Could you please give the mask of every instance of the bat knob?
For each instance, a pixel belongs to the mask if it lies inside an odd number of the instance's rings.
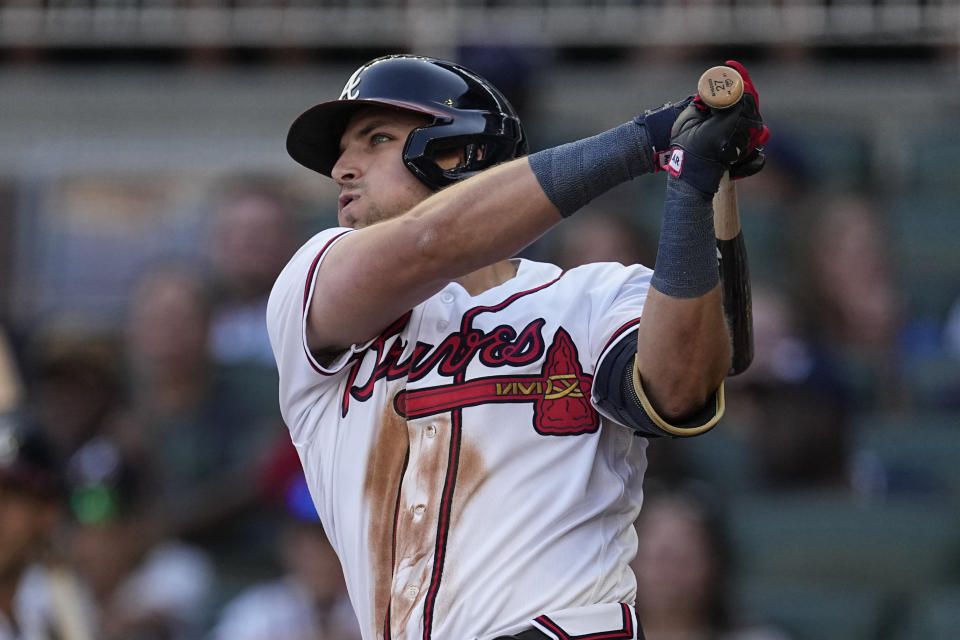
[[[743,95],[744,87],[743,80],[740,74],[733,68],[721,65],[710,68],[702,74],[698,82],[698,93],[702,101],[713,109],[724,109],[735,105]]]

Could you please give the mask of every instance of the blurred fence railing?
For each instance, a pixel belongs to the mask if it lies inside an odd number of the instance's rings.
[[[463,43],[539,43],[551,46],[612,46],[645,47],[669,45],[752,44],[827,46],[847,44],[948,46],[960,44],[960,3],[956,0],[706,0],[687,3],[667,3],[660,0],[384,0],[279,0],[275,2],[252,0],[7,0],[0,2],[0,47],[119,47],[254,46],[258,47],[453,46]]]

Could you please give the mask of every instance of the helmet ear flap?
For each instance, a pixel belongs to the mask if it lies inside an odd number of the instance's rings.
[[[496,158],[488,155],[488,149],[497,144],[495,140],[479,139],[475,136],[470,138],[435,138],[427,142],[422,153],[415,155],[410,153],[405,149],[403,157],[405,166],[432,190],[439,190],[455,182],[471,176],[497,163]],[[460,156],[452,166],[445,162],[441,165],[441,157],[455,151]]]
[[[461,110],[456,117],[435,119],[433,123],[415,129],[409,134],[403,152],[403,159],[408,168],[431,189],[438,190],[456,181],[464,179],[494,165],[526,154],[527,150],[525,137],[517,116],[504,113],[498,114]],[[448,170],[440,167],[435,160],[439,151],[458,149],[464,152],[464,160],[457,166]]]

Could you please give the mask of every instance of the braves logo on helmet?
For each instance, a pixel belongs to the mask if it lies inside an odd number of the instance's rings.
[[[339,100],[354,100],[358,99],[360,94],[357,90],[359,86],[361,78],[360,77],[364,68],[362,66],[352,74],[345,85],[340,95]]]

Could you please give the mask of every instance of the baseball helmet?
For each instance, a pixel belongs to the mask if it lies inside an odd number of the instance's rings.
[[[316,105],[302,114],[290,127],[286,143],[288,154],[299,163],[329,177],[340,154],[340,139],[349,119],[357,110],[370,105],[387,106],[423,114],[432,120],[412,131],[405,142],[403,160],[408,169],[423,183],[436,190],[497,164],[527,154],[527,142],[521,123],[514,109],[500,91],[479,75],[455,63],[432,58],[409,55],[393,55],[375,59],[363,65],[352,74],[338,99]],[[465,161],[453,169],[443,169],[433,161],[434,153],[459,148],[465,149]]]

